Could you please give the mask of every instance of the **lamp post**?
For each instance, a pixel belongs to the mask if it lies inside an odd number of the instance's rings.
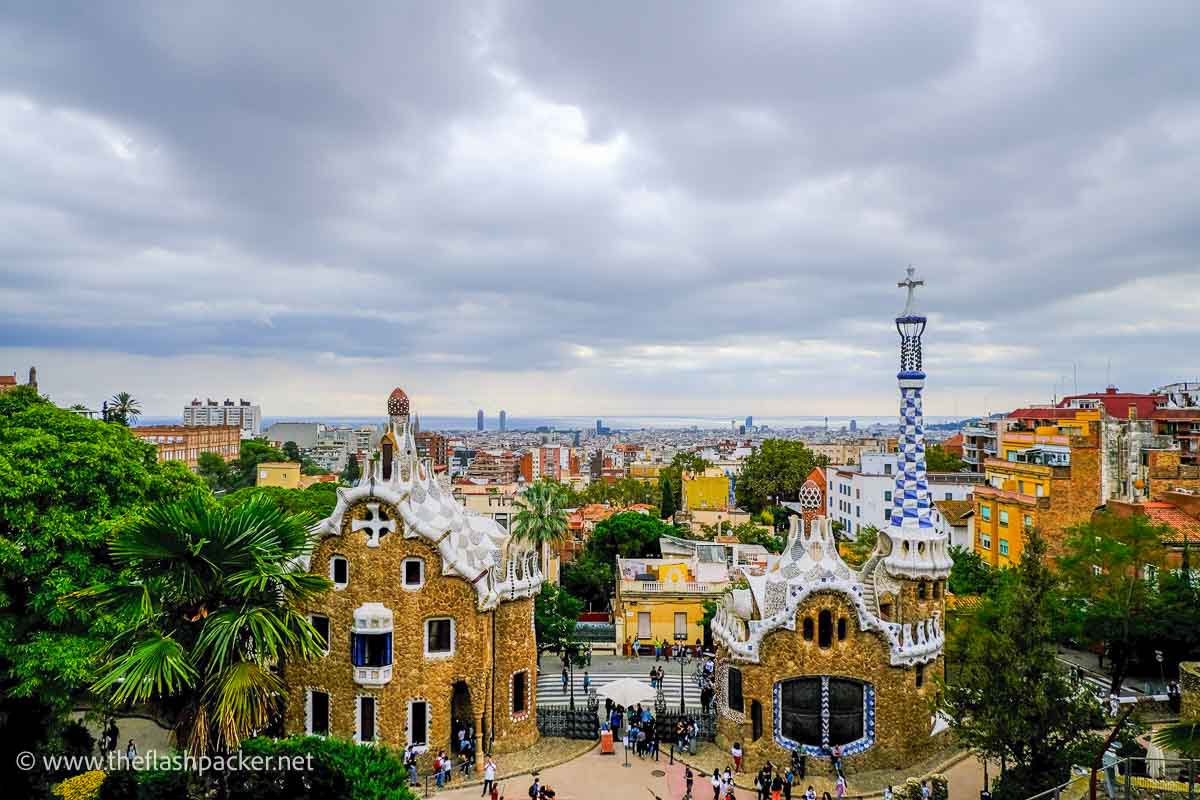
[[[677,639],[677,654],[676,659],[680,666],[680,712],[681,716],[686,714],[684,698],[684,667],[687,662],[686,647],[686,641]]]

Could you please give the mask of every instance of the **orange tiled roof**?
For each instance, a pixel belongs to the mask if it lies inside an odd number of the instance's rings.
[[[1200,520],[1196,519],[1172,504],[1164,502],[1148,502],[1143,505],[1146,515],[1155,523],[1168,526],[1175,532],[1175,536],[1163,538],[1169,543],[1177,541],[1181,543],[1186,539],[1200,542]]]
[[[828,486],[824,469],[819,467],[815,467],[810,472],[806,478],[806,482],[810,480],[823,490]]]
[[[0,375],[0,385],[16,385],[17,383],[15,375]]]

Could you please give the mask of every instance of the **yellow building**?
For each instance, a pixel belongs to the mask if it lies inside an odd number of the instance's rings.
[[[1096,410],[1057,409],[1021,409],[1009,415],[1018,426],[1000,434],[997,451],[999,457],[984,459],[986,485],[974,490],[974,507],[975,550],[992,567],[1011,567],[1020,561],[1026,529],[1037,527],[1045,537],[1051,557],[1060,554],[1065,529],[1089,519],[1095,508],[1103,502],[1100,469],[1100,412]]]
[[[718,599],[728,585],[728,573],[721,546],[709,546],[703,553],[689,557],[650,559],[617,559],[618,572],[614,600],[614,616],[617,648],[625,653],[635,639],[645,647],[652,647],[652,642],[666,642],[694,643],[704,636],[700,623],[704,615],[704,601]]]
[[[257,468],[256,485],[262,487],[266,486],[293,489],[301,488],[301,464],[294,462],[262,462]]]
[[[716,510],[725,511],[729,509],[730,480],[726,475],[696,475],[686,472],[682,476],[682,508],[687,511],[700,510]]]
[[[647,483],[656,483],[659,479],[661,471],[666,465],[660,463],[638,462],[632,462],[628,468],[628,476],[637,480]]]

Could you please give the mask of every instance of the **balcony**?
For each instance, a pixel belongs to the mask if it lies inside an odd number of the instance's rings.
[[[996,433],[991,427],[971,426],[965,426],[962,431],[964,437],[973,437],[996,438]]]
[[[703,582],[689,581],[685,582],[621,580],[620,587],[622,594],[632,593],[639,594],[681,594],[704,595],[719,595],[728,587],[728,582]]]
[[[354,667],[354,679],[356,683],[365,687],[379,687],[385,685],[391,681],[392,677],[392,665],[385,666],[366,666]]]

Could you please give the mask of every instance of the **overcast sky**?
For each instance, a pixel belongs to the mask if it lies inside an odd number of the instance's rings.
[[[508,408],[510,414],[892,414],[896,407],[898,281],[910,261],[925,280],[927,413],[967,415],[1049,400],[1059,391],[1101,389],[1107,378],[1130,391],[1200,376],[1200,18],[1195,0],[1166,3],[618,2],[438,3],[4,3],[0,26],[0,372],[38,367],[43,389],[64,406],[130,390],[149,414],[176,414],[194,396],[255,398],[269,415],[380,414],[391,386],[404,385],[422,415]]]

